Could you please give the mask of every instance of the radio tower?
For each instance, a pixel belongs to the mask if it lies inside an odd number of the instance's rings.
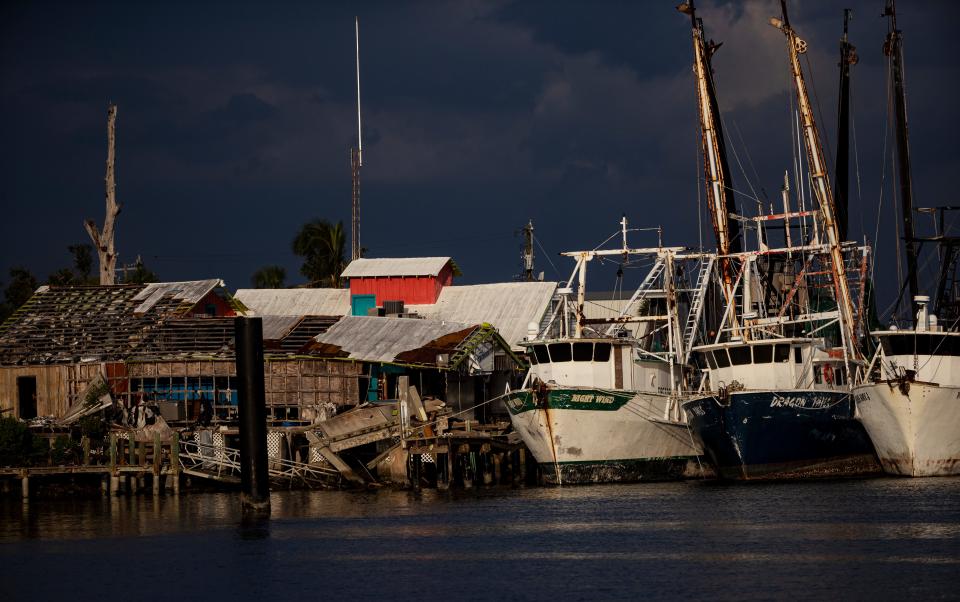
[[[359,24],[358,16],[355,20],[356,65],[357,99],[357,118],[358,126],[357,149],[351,148],[352,198],[352,243],[351,260],[355,260],[361,257],[360,234],[360,170],[362,166],[362,135],[360,101],[359,39]]]

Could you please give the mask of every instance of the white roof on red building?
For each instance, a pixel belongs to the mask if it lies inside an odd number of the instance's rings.
[[[418,276],[437,276],[452,259],[449,257],[422,257],[418,258],[364,258],[353,260],[341,274],[342,278],[360,278]]]

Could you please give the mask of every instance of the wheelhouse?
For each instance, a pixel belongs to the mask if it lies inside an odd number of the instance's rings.
[[[581,386],[657,392],[668,395],[671,391],[670,366],[664,361],[635,358],[632,341],[625,339],[601,338],[594,339],[579,338],[573,339],[539,340],[524,343],[531,366],[528,376],[528,382],[534,379],[563,386]]]
[[[700,346],[695,348],[701,369],[708,375],[708,388],[712,389],[737,383],[747,389],[759,390],[776,389],[831,388],[846,386],[848,380],[844,359],[823,349],[823,339],[792,338],[788,339],[769,339],[745,341],[734,341],[711,345]]]

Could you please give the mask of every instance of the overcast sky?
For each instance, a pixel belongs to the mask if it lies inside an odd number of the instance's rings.
[[[303,281],[289,243],[300,224],[317,217],[343,221],[349,233],[350,202],[349,150],[356,138],[353,17],[359,15],[365,164],[362,175],[362,243],[372,257],[450,255],[461,265],[464,283],[510,280],[520,271],[518,230],[531,218],[539,241],[557,269],[538,248],[537,268],[554,280],[571,268],[556,252],[594,246],[613,232],[623,212],[635,227],[663,225],[666,244],[698,244],[698,133],[689,20],[674,9],[679,0],[616,2],[440,2],[166,3],[6,2],[0,9],[0,123],[4,218],[0,230],[0,283],[11,266],[24,265],[41,276],[70,262],[67,245],[87,241],[82,219],[102,221],[106,107],[117,102],[117,195],[123,206],[116,237],[122,263],[140,256],[165,280],[223,277],[230,288],[248,287],[254,270],[269,263],[285,266],[292,282]],[[778,200],[783,171],[790,167],[790,82],[783,34],[766,24],[780,10],[777,2],[698,2],[709,38],[724,42],[713,62],[730,145],[732,176],[745,212],[756,211],[746,194]],[[960,170],[957,117],[960,2],[900,1],[899,24],[904,33],[916,205],[960,204],[951,186]],[[889,167],[882,196],[886,113],[883,0],[856,0],[850,36],[861,57],[852,77],[860,192],[853,165],[851,235],[874,239],[881,196],[878,251],[882,278],[895,279]],[[792,2],[791,23],[809,45],[810,79],[822,112],[822,128],[832,148],[835,143],[838,44],[843,4],[831,1]],[[637,234],[631,242],[652,245],[654,236]],[[607,280],[592,283],[600,290],[614,285]]]

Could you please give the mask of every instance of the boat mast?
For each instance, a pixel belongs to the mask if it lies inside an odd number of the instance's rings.
[[[896,124],[896,137],[898,168],[900,180],[900,195],[904,233],[904,245],[907,262],[907,275],[910,291],[911,314],[910,318],[911,324],[915,323],[917,313],[919,308],[914,299],[920,294],[917,270],[917,253],[913,220],[912,181],[909,148],[902,46],[902,35],[896,24],[896,17],[894,0],[887,0],[883,15],[888,17],[888,32],[884,46],[884,53],[890,58],[889,65],[894,90],[893,95]]]
[[[835,194],[837,214],[837,227],[840,240],[846,240],[848,231],[849,199],[849,120],[850,66],[855,65],[858,61],[855,47],[848,42],[848,23],[852,14],[851,9],[844,9],[843,26],[843,33],[840,45],[840,76],[838,110],[838,146],[835,175]]]
[[[727,254],[742,252],[742,239],[738,222],[728,218],[737,211],[733,197],[723,133],[710,58],[720,45],[706,41],[702,21],[695,16],[694,0],[689,0],[677,7],[679,11],[690,16],[694,51],[694,72],[697,80],[698,110],[700,122],[707,204],[713,223],[718,252],[721,257],[720,266],[723,283],[723,291],[732,316],[736,315],[733,285],[734,276],[732,263]]]
[[[352,200],[352,242],[351,259],[355,260],[361,257],[362,251],[360,244],[360,170],[362,166],[362,137],[360,95],[359,37],[359,24],[358,17],[355,17],[356,74],[357,102],[357,128],[358,136],[356,149],[351,149]]]
[[[782,19],[771,18],[769,23],[783,32],[786,36],[792,74],[802,121],[804,143],[807,153],[808,168],[814,194],[817,199],[830,254],[836,301],[845,345],[856,357],[860,357],[855,330],[853,303],[851,297],[836,219],[834,199],[827,174],[822,145],[799,60],[799,55],[807,51],[807,43],[798,37],[789,23],[785,0],[781,0]]]

